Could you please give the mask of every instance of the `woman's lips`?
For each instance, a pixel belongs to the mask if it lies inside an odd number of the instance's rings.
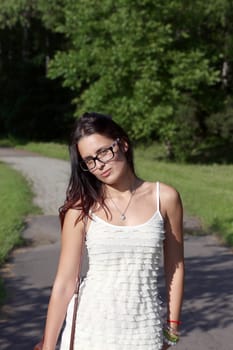
[[[101,174],[102,177],[106,177],[110,175],[111,169],[109,169],[107,170],[102,173]]]

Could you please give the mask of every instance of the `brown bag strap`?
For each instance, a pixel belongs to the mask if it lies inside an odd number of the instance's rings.
[[[81,275],[82,261],[82,257],[84,248],[84,244],[86,232],[86,220],[84,223],[85,231],[84,229],[84,234],[82,239],[82,243],[80,256],[79,269],[79,274],[78,281],[74,294],[74,302],[73,313],[71,330],[70,343],[69,350],[73,350],[74,344],[75,333],[76,323],[77,313],[79,298],[79,290],[81,282]]]
[[[74,297],[74,303],[73,312],[72,323],[71,330],[70,343],[69,350],[73,350],[74,343],[75,331],[76,325],[76,321],[78,305],[79,297],[78,299],[79,287],[81,282],[79,278],[79,282],[78,282]]]

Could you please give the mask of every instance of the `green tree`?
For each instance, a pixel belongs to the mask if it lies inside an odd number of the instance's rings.
[[[232,143],[232,97],[233,5],[231,0],[211,0],[207,2],[200,0],[115,0],[4,0],[0,11],[0,27],[4,30],[15,30],[14,38],[18,36],[17,43],[22,42],[18,50],[22,56],[19,62],[25,62],[25,56],[35,66],[36,61],[45,72],[49,66],[48,74],[51,79],[61,79],[64,86],[72,91],[77,116],[88,109],[111,114],[127,129],[130,135],[137,141],[160,140],[165,144],[168,155],[185,161],[195,155],[201,155],[207,148]],[[12,48],[4,54],[5,61],[2,66],[12,58]],[[27,41],[32,28],[32,23],[35,23],[33,40]],[[0,35],[7,38],[4,31]],[[32,53],[31,47],[37,47]],[[9,81],[7,73],[4,79]],[[26,98],[24,94],[20,99]],[[35,116],[34,121],[39,117]]]
[[[143,140],[153,138],[159,138],[165,142],[171,154],[175,152],[176,157],[183,147],[189,152],[202,135],[205,128],[204,121],[205,100],[202,96],[201,91],[205,91],[218,84],[220,79],[219,68],[216,61],[216,52],[214,57],[209,55],[211,48],[204,40],[204,36],[200,32],[205,21],[207,6],[201,1],[141,1],[123,0],[115,2],[110,0],[94,1],[81,0],[77,1],[67,0],[64,9],[65,19],[56,29],[65,34],[70,42],[68,50],[57,52],[50,65],[49,77],[63,77],[64,85],[74,90],[77,96],[75,100],[78,115],[85,110],[97,110],[112,114],[126,128],[135,140]],[[178,111],[189,109],[188,118]],[[193,144],[189,143],[191,133],[197,134],[193,139]],[[180,147],[180,136],[184,137],[184,141]],[[195,129],[190,130],[190,119]]]

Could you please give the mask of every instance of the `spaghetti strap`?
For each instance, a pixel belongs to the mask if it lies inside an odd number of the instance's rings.
[[[157,212],[160,212],[160,186],[159,182],[156,182],[156,192],[157,206]]]

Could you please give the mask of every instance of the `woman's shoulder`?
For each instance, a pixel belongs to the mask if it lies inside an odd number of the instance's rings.
[[[158,186],[160,194],[161,195],[165,197],[169,197],[169,198],[173,197],[177,197],[179,194],[179,193],[176,188],[170,185],[163,182],[157,181],[156,182],[144,181],[143,184],[146,187],[144,188],[149,188],[152,190],[156,188],[157,191],[157,186]]]
[[[170,185],[169,185],[162,182],[160,184],[160,196],[161,208],[164,213],[171,212],[176,212],[178,208],[179,210],[182,209],[182,204],[181,200],[180,195],[176,188]]]
[[[76,208],[69,208],[65,214],[64,221],[64,225],[67,225],[75,227],[75,226],[79,226],[79,227],[83,225],[83,220],[81,218],[81,210]]]
[[[179,205],[181,203],[180,196],[180,195],[176,188],[171,185],[165,183],[163,182],[158,181],[154,182],[145,182],[144,185],[146,187],[152,191],[156,189],[156,193],[158,191],[160,192],[158,193],[161,205],[162,208],[166,208],[173,206]]]
[[[176,188],[171,185],[161,182],[159,182],[160,191],[161,195],[165,196],[163,197],[173,198],[177,198],[178,195],[179,197],[179,193]]]

